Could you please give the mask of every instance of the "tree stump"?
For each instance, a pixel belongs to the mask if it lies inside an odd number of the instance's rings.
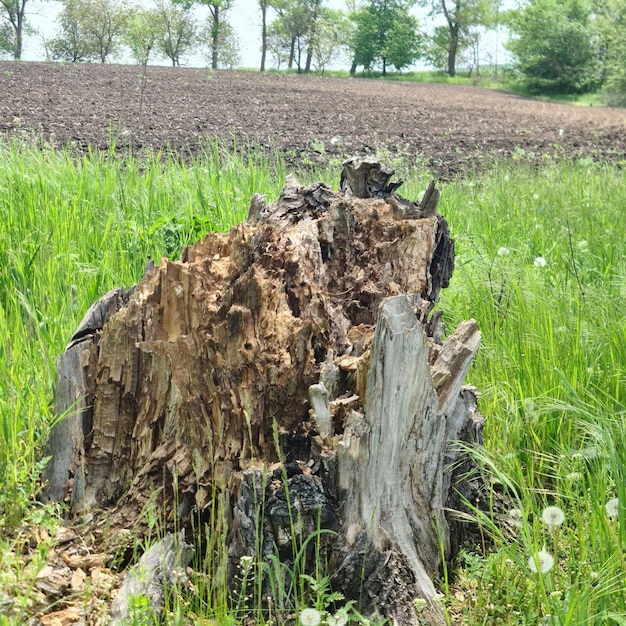
[[[451,532],[446,513],[465,491],[456,441],[481,443],[482,423],[472,391],[462,383],[481,338],[475,321],[464,322],[444,343],[440,311],[432,312],[441,289],[447,286],[453,270],[454,247],[444,218],[435,212],[439,193],[432,184],[423,203],[407,201],[395,192],[400,183],[389,183],[392,172],[373,159],[345,161],[340,192],[320,183],[304,187],[289,176],[278,199],[267,206],[262,196],[253,196],[247,221],[225,233],[214,233],[184,251],[180,261],[161,260],[129,293],[119,289],[95,304],[59,360],[56,411],[67,416],[54,427],[49,444],[48,499],[69,499],[75,516],[93,515],[91,531],[102,540],[130,527],[136,536],[146,531],[148,511],[155,510],[167,532],[185,528],[188,541],[213,549],[216,570],[234,581],[243,556],[259,561],[275,555],[288,564],[302,558],[309,536],[317,541],[316,555],[328,563],[332,584],[365,613],[393,617],[400,625],[418,622],[413,600],[427,600],[420,620],[442,623],[433,580],[453,551],[458,528]],[[216,536],[225,539],[226,546],[213,545]]]

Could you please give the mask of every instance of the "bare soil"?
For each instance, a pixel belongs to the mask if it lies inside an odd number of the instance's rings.
[[[209,139],[235,140],[241,146],[251,143],[280,152],[293,166],[308,166],[343,156],[379,152],[404,155],[429,165],[442,179],[491,162],[494,156],[509,158],[516,155],[539,160],[547,156],[602,159],[618,162],[626,161],[626,109],[587,107],[541,102],[479,87],[391,82],[360,78],[346,79],[267,73],[176,68],[109,65],[23,62],[0,62],[0,133],[7,135],[33,133],[56,145],[71,145],[80,151],[92,147],[108,149],[113,141],[119,150],[129,147],[139,151],[148,148],[194,154],[206,147]]]

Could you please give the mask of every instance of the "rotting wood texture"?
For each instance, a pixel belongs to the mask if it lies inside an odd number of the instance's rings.
[[[449,557],[455,544],[445,512],[465,489],[453,467],[460,460],[456,440],[480,444],[483,429],[473,392],[462,384],[481,337],[474,321],[464,322],[444,343],[440,312],[432,310],[453,271],[454,250],[445,219],[435,211],[439,193],[431,184],[424,205],[398,196],[391,171],[372,158],[346,160],[338,193],[323,183],[303,186],[289,176],[278,199],[269,205],[258,194],[252,198],[248,221],[224,233],[214,233],[184,251],[180,261],[164,261],[149,269],[134,290],[112,294],[84,322],[59,363],[58,413],[69,413],[52,431],[46,498],[70,500],[75,516],[95,515],[90,529],[96,538],[114,540],[117,530],[144,532],[148,508],[152,506],[169,530],[186,527],[188,540],[206,546],[205,525],[226,539],[225,557],[215,565],[233,581],[243,556],[262,559],[273,553],[288,563],[309,535],[317,531],[334,586],[368,613],[378,612],[407,624],[418,621],[412,600],[423,598],[428,602],[419,619],[440,624],[433,580],[441,565],[441,544]],[[336,534],[318,533],[320,526]]]

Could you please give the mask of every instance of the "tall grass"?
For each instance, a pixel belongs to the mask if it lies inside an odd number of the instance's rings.
[[[449,329],[468,317],[477,318],[485,338],[469,379],[481,391],[480,410],[487,418],[485,446],[479,457],[492,479],[491,511],[477,510],[475,514],[491,543],[489,549],[466,550],[447,584],[442,582],[452,617],[468,624],[625,624],[626,472],[626,262],[624,251],[626,181],[619,170],[583,161],[534,169],[521,162],[511,167],[495,164],[488,175],[478,175],[443,185],[440,210],[449,222],[457,251],[455,275],[441,299]],[[34,519],[38,459],[53,416],[54,361],[89,305],[111,287],[134,284],[143,273],[146,258],[177,257],[183,247],[213,229],[224,229],[244,218],[252,192],[277,196],[286,172],[280,162],[266,157],[227,155],[214,145],[190,164],[160,155],[138,159],[94,152],[76,160],[70,153],[19,142],[0,145],[0,475],[0,524],[8,538],[24,518]],[[429,179],[426,170],[398,171],[408,181],[403,195],[417,198]],[[547,505],[556,505],[565,513],[565,523],[550,529],[540,516]],[[556,563],[545,575],[531,571],[540,550],[549,553]],[[201,601],[205,615],[215,614],[209,592]],[[609,516],[605,504],[619,498],[618,515]],[[0,537],[0,555],[13,549]],[[199,614],[198,601],[189,610]]]
[[[479,577],[479,596],[467,589],[459,608],[469,614],[468,623],[553,624],[626,623],[626,593],[625,589],[626,505],[626,264],[624,237],[626,230],[626,182],[621,171],[585,161],[535,169],[523,166],[508,170],[496,166],[489,176],[457,182],[444,189],[441,211],[447,216],[457,244],[456,270],[451,287],[443,296],[443,305],[452,327],[460,318],[476,317],[485,338],[469,379],[481,392],[480,409],[488,417],[484,458],[498,479],[493,489],[507,493],[512,508],[521,510],[521,520],[504,520],[516,531],[508,536],[492,526],[498,550],[480,559],[467,558],[472,581]],[[527,560],[543,549],[555,558],[554,568],[545,575],[531,573]],[[541,512],[549,505],[556,505],[566,514],[562,528],[550,530],[542,521]],[[610,517],[604,505],[612,498],[620,498],[618,515]]]

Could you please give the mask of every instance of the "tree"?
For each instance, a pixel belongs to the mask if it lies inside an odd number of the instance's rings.
[[[626,102],[626,41],[623,35],[626,28],[626,0],[597,0],[593,3],[592,10],[595,15],[593,27],[601,63],[600,72],[600,79],[608,104],[623,106]]]
[[[261,41],[261,57],[260,70],[261,72],[265,71],[266,58],[268,46],[268,35],[267,12],[270,5],[269,0],[258,0],[261,13],[262,22]]]
[[[121,42],[121,38],[128,16],[128,10],[125,4],[117,0],[83,0],[83,16],[85,21],[84,25],[85,31],[91,39],[98,59],[104,64],[117,50]]]
[[[211,38],[210,44],[211,56],[211,66],[214,70],[218,68],[220,52],[220,44],[224,44],[228,41],[227,37],[227,33],[232,31],[232,27],[230,29],[223,27],[225,14],[233,6],[233,0],[214,0],[206,3],[209,9],[211,22],[210,32]]]
[[[316,29],[316,34],[312,42],[313,56],[316,69],[321,69],[323,73],[326,66],[332,62],[345,48],[350,35],[351,25],[345,11],[323,8]]]
[[[49,47],[51,58],[74,62],[100,60],[103,64],[115,52],[120,42],[120,37],[128,16],[128,11],[126,6],[114,0],[65,0],[58,19],[60,28],[57,36],[49,42]]]
[[[353,53],[352,74],[360,64],[368,71],[378,61],[382,67],[382,74],[386,75],[388,66],[392,65],[399,70],[411,64],[420,56],[421,38],[418,29],[419,24],[416,18],[409,13],[412,4],[411,0],[369,0],[367,4],[353,12],[352,17],[355,27],[349,45]]]
[[[273,24],[279,23],[273,31],[274,35],[282,34],[289,43],[290,52],[289,56],[288,67],[291,68],[296,64],[298,72],[303,71],[310,72],[313,55],[313,43],[315,39],[317,24],[322,11],[322,0],[274,0],[273,7],[279,15]],[[303,54],[306,54],[303,67]]]
[[[463,45],[464,38],[470,42],[469,32],[472,26],[481,25],[488,26],[492,23],[500,5],[500,0],[418,0],[421,6],[431,6],[431,16],[442,15],[445,19],[448,34],[446,43],[447,59],[447,72],[451,77],[456,75],[456,62]],[[441,32],[438,33],[439,42],[442,42]]]
[[[196,24],[191,13],[191,8],[187,6],[175,5],[167,0],[156,0],[156,18],[159,32],[156,43],[159,52],[171,60],[173,66],[179,66],[181,57],[189,51],[197,40],[198,35]]]
[[[92,60],[96,57],[96,53],[93,41],[85,30],[85,20],[83,14],[85,0],[65,0],[63,7],[57,19],[59,27],[57,36],[48,42],[49,56],[54,60],[61,60],[73,62],[88,61]]]
[[[598,51],[591,28],[590,5],[586,0],[532,0],[523,9],[510,12],[508,18],[509,27],[515,35],[506,46],[515,57],[517,66],[531,88],[538,90],[550,90],[566,93],[581,93],[591,91],[597,87],[600,79]]]
[[[273,57],[276,66],[279,70],[283,65],[288,66],[291,56],[291,40],[287,32],[285,32],[283,23],[279,20],[276,20],[267,27],[267,50]]]
[[[1,16],[4,20],[3,24],[8,24],[8,28],[4,25],[0,30],[0,36],[1,40],[0,49],[10,53],[16,61],[22,58],[23,46],[23,38],[25,31],[27,22],[26,17],[26,7],[28,0],[0,0],[0,8]]]
[[[129,15],[126,21],[122,37],[123,41],[129,48],[134,59],[141,65],[146,66],[152,52],[155,47],[159,34],[159,15],[157,11],[153,9],[146,9],[139,7],[135,7]]]
[[[213,69],[224,68],[231,69],[239,64],[240,60],[240,45],[236,34],[230,23],[222,19],[216,34],[215,28],[215,24],[212,20],[205,32],[205,39],[208,45],[210,62]]]

